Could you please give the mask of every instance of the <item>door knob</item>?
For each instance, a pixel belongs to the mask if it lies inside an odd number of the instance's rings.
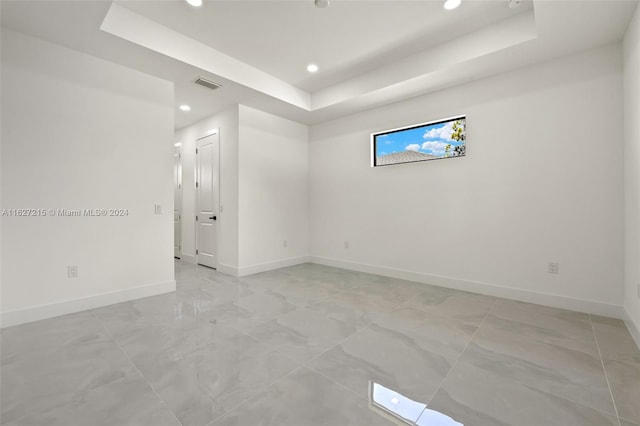
[[[208,219],[213,220],[217,220],[217,216],[212,216]]]

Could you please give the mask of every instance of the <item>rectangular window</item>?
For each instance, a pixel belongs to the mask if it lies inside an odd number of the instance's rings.
[[[451,118],[375,133],[371,135],[372,153],[372,166],[374,167],[406,163],[439,159],[461,157],[466,155],[466,116],[459,116]]]

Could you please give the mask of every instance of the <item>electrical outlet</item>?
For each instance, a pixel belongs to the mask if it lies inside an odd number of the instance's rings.
[[[349,245],[349,241],[345,241],[344,243],[344,247],[345,249],[349,249],[350,243]]]
[[[549,262],[548,265],[548,273],[553,274],[558,274],[559,272],[559,266],[558,262]]]
[[[287,248],[286,247],[288,246],[288,242],[289,241],[285,240],[283,242],[283,247]]]
[[[78,276],[78,266],[76,265],[69,265],[68,268],[68,278],[77,278]]]
[[[154,210],[156,215],[162,214],[162,208],[160,204],[155,204]]]

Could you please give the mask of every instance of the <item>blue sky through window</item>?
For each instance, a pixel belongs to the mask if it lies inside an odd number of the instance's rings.
[[[465,141],[456,141],[451,138],[453,123],[458,120],[452,120],[446,122],[423,126],[419,127],[376,136],[376,157],[409,150],[431,155],[438,157],[444,157],[447,145],[451,145],[450,150],[452,151],[458,146],[464,145]],[[464,118],[459,119],[464,122]]]

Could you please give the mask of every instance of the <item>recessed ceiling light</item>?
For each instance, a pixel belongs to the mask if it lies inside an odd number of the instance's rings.
[[[319,8],[325,8],[329,6],[330,2],[329,0],[315,0],[314,2],[316,7]]]
[[[183,104],[185,105],[180,105],[180,107],[179,107],[181,111],[183,111],[187,112],[191,110],[191,107],[189,105]]]
[[[174,147],[178,147],[182,146],[182,143],[178,142],[179,143],[175,143],[174,146]]]
[[[446,0],[443,6],[446,10],[452,10],[456,8],[461,5],[461,0]]]
[[[309,64],[307,67],[307,71],[313,73],[317,72],[319,68],[318,67],[316,64]]]
[[[199,7],[202,6],[203,2],[202,0],[186,0],[188,4],[195,7]]]

